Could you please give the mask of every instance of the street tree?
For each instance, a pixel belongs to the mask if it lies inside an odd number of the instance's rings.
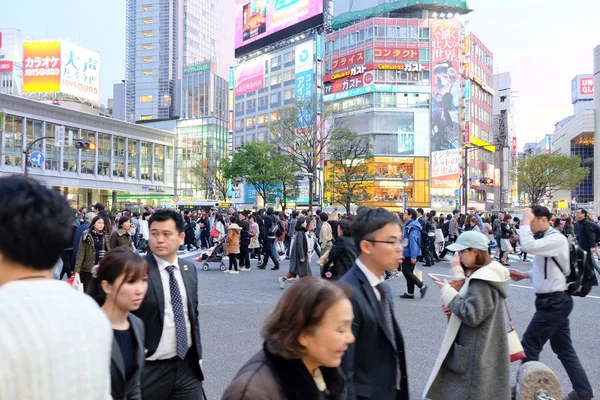
[[[345,207],[347,213],[350,213],[351,204],[359,204],[371,198],[367,190],[367,183],[373,179],[373,174],[369,171],[369,167],[365,161],[372,156],[372,146],[369,137],[355,132],[342,125],[340,128],[335,130],[331,138],[329,149],[328,171],[329,191],[332,196],[332,202],[339,204]]]
[[[277,194],[281,198],[282,206],[285,208],[289,199],[296,199],[299,195],[299,191],[296,182],[294,172],[296,168],[296,164],[292,157],[285,152],[281,152],[278,148],[277,152],[271,156],[272,165],[275,176],[281,185],[280,189]]]
[[[250,142],[245,144],[234,153],[231,161],[231,165],[227,173],[229,179],[234,180],[242,178],[254,187],[258,195],[262,197],[266,204],[275,193],[280,182],[279,176],[282,172],[275,170],[279,165],[278,156],[274,145],[258,141]]]
[[[203,190],[207,199],[215,197],[219,200],[228,200],[229,179],[227,178],[231,164],[228,158],[225,158],[217,162],[206,160],[200,160],[197,165],[191,168],[191,172],[194,189],[199,190]]]
[[[512,177],[517,179],[519,190],[526,195],[531,205],[540,204],[540,201],[545,198],[551,198],[554,193],[560,190],[571,191],[590,173],[589,168],[584,168],[580,167],[581,159],[577,156],[573,156],[554,153],[531,156],[524,156],[519,159],[518,165],[512,170]]]
[[[278,110],[278,119],[270,125],[272,135],[279,145],[282,151],[290,155],[294,162],[297,172],[305,173],[309,178],[309,210],[312,210],[313,186],[316,179],[318,170],[324,158],[326,150],[335,128],[332,127],[332,114],[330,110],[320,106],[318,97],[314,96],[306,100],[294,100],[292,104]]]

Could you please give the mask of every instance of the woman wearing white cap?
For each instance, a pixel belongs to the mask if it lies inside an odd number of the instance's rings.
[[[449,250],[459,252],[451,261],[453,268],[462,264],[467,280],[458,293],[446,280],[442,281],[432,278],[441,290],[442,309],[450,318],[440,352],[422,397],[434,400],[441,399],[510,399],[510,359],[507,336],[505,303],[508,289],[509,271],[498,262],[492,261],[488,253],[489,240],[483,233],[468,231],[460,235],[455,243],[449,246]]]

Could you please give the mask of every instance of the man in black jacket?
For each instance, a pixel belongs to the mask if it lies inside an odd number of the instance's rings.
[[[248,215],[248,211],[242,211],[239,215],[241,231],[240,242],[240,248],[239,261],[240,271],[250,271],[250,265],[249,246],[251,239],[249,231],[250,231],[250,227],[249,223],[247,219]]]
[[[265,213],[267,214],[262,216],[265,236],[264,241],[263,251],[264,259],[263,263],[257,267],[260,269],[266,269],[269,258],[271,258],[274,264],[273,270],[277,270],[280,268],[279,261],[279,256],[275,248],[276,234],[273,230],[273,226],[277,224],[276,216],[274,214],[274,209],[270,206]]]
[[[134,314],[144,321],[146,362],[142,380],[143,400],[158,400],[169,399],[194,400],[202,398],[202,382],[204,378],[201,365],[202,353],[198,311],[198,276],[194,264],[177,257],[178,248],[185,241],[184,220],[178,212],[171,210],[158,210],[149,218],[150,242],[151,252],[144,257],[150,266],[148,276],[148,291],[140,307]]]
[[[347,382],[348,400],[408,400],[409,395],[404,342],[394,311],[391,291],[383,279],[384,272],[397,269],[403,258],[402,232],[397,217],[383,208],[362,210],[353,221],[354,237],[359,256],[354,265],[339,281],[351,288],[350,300],[352,304],[355,318],[352,325],[355,342],[349,346],[342,360],[342,366]]]
[[[587,210],[580,208],[576,210],[575,218],[579,224],[579,228],[576,234],[579,246],[583,250],[587,252],[590,256],[595,253],[598,256],[598,252],[596,243],[597,241],[596,232],[598,228],[594,222],[589,218]],[[596,271],[600,274],[600,269],[592,257],[592,263]]]

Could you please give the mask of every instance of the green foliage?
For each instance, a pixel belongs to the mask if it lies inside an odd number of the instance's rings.
[[[584,168],[580,167],[581,159],[577,156],[571,156],[554,153],[531,156],[520,157],[518,166],[513,169],[512,173],[512,177],[518,179],[518,187],[521,192],[525,193],[531,205],[540,204],[541,200],[547,197],[551,198],[553,193],[560,190],[571,191],[590,173],[589,168]]]
[[[373,179],[373,175],[365,161],[372,156],[372,146],[369,137],[361,135],[341,125],[339,128],[334,130],[329,147],[329,152],[330,158],[328,172],[329,170],[329,181],[328,188],[332,195],[332,202],[340,204],[346,208],[346,212],[350,212],[351,204],[359,204],[369,199],[370,195],[366,189],[367,183]]]

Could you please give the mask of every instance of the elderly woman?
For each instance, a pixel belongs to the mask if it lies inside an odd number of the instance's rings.
[[[457,251],[459,255],[451,260],[451,266],[459,268],[462,264],[468,279],[458,291],[452,287],[448,281],[433,280],[441,288],[442,298],[442,309],[450,318],[439,354],[422,397],[433,400],[458,399],[464,400],[495,399],[510,399],[510,356],[508,347],[505,300],[508,295],[509,270],[492,260],[488,254],[489,239],[481,233],[472,231],[461,233],[456,242],[448,247],[450,251]]]
[[[347,347],[355,340],[351,328],[353,317],[352,306],[345,292],[339,287],[328,281],[313,277],[303,277],[286,291],[266,321],[262,331],[264,342],[263,348],[250,359],[239,371],[223,395],[222,400],[309,400],[346,400],[345,380],[339,366]]]

